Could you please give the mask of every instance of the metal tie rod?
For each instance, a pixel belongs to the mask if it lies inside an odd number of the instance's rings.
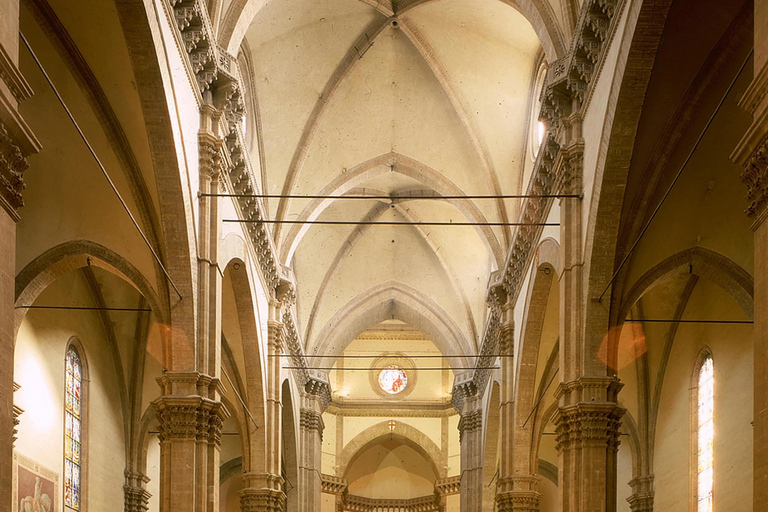
[[[345,221],[323,220],[288,220],[266,219],[224,219],[223,222],[238,223],[254,223],[277,224],[307,224],[330,225],[381,225],[396,226],[400,225],[409,226],[559,226],[561,223],[533,223],[511,222],[439,222],[432,221],[414,222],[384,221]]]
[[[656,319],[634,319],[630,320],[627,320],[623,323],[681,323],[704,324],[753,324],[753,320],[719,320],[697,319],[680,319],[676,320]]]
[[[447,366],[445,367],[434,367],[414,368],[418,371],[431,371],[454,370],[486,370],[484,369],[492,370],[499,369],[499,366],[468,367],[453,367]],[[324,370],[329,371],[333,370],[340,371],[370,371],[370,368],[347,368],[325,367],[314,367],[292,366],[284,366],[283,369],[294,370]]]
[[[565,198],[580,198],[581,194],[523,194],[501,195],[442,195],[438,194],[432,195],[398,195],[394,196],[386,195],[296,195],[274,194],[250,194],[206,193],[199,193],[197,197],[223,197],[246,198],[279,199],[331,199],[336,200],[340,199],[363,200],[371,200],[376,199],[381,200],[424,199],[433,200],[448,199],[452,200],[465,199],[473,200],[490,199]]]
[[[23,305],[21,306],[15,306],[15,309],[41,309],[64,310],[100,311],[112,311],[135,312],[151,312],[153,309],[145,308],[132,308],[110,307],[98,307],[76,306],[58,306],[36,305]]]

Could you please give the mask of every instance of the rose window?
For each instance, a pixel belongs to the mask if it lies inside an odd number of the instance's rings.
[[[381,370],[378,380],[380,388],[387,393],[393,395],[399,393],[404,390],[407,384],[407,376],[405,371],[401,368],[395,365],[390,365]]]

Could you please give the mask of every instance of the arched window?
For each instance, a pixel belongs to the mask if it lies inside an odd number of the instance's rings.
[[[79,354],[76,348],[70,344],[66,354],[65,409],[65,437],[64,478],[64,504],[66,508],[77,511],[81,511],[82,487],[81,475],[82,471],[82,455],[83,391],[83,365]]]
[[[696,464],[695,471],[696,481],[695,490],[696,494],[695,507],[695,512],[713,512],[714,454],[714,368],[711,354],[707,352],[701,356],[698,367],[695,384],[696,393],[694,425]]]

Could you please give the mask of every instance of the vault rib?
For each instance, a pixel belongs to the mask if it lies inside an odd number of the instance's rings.
[[[282,194],[291,195],[308,154],[312,142],[318,130],[321,121],[339,86],[368,49],[379,34],[388,26],[389,18],[382,15],[366,27],[362,34],[350,48],[329,79],[305,125],[292,159],[284,184]],[[286,198],[279,201],[275,219],[283,220],[291,200]],[[281,237],[282,225],[277,224],[274,233],[274,239],[279,248],[282,244],[280,242]]]
[[[547,0],[498,0],[515,9],[525,17],[534,29],[549,61],[553,62],[567,53],[566,41],[562,29],[558,23],[551,5]],[[395,5],[395,16],[402,16],[413,9],[438,0],[398,0]]]
[[[326,290],[342,261],[351,251],[358,240],[362,238],[371,225],[362,225],[353,230],[340,248],[332,263],[329,267],[317,292],[309,315],[305,332],[306,339],[310,340],[317,312],[326,296]],[[455,272],[450,264],[440,253],[440,247],[436,245],[430,237],[426,226],[413,226],[421,237],[427,243],[439,262],[451,285],[464,308],[471,336],[476,349],[478,339],[476,322],[472,313],[468,298]],[[390,207],[390,203],[382,201],[366,214],[363,220],[377,221]],[[393,205],[398,212],[409,221],[417,222],[421,219],[411,210],[403,208],[396,196]]]
[[[318,195],[327,196],[344,194],[352,188],[389,170],[382,167],[388,167],[395,172],[419,181],[441,195],[463,195],[463,191],[443,174],[420,162],[391,151],[355,166],[326,185]],[[290,266],[294,251],[311,225],[293,224],[281,247],[280,258],[284,265]],[[505,256],[493,230],[488,226],[481,225],[474,228],[483,241],[496,268],[500,268]],[[449,202],[453,205],[470,221],[481,223],[487,222],[485,217],[475,203],[471,200],[450,199]],[[333,199],[315,199],[306,206],[299,216],[298,220],[314,220],[332,203]]]
[[[414,46],[431,70],[449,99],[474,149],[484,176],[491,190],[494,195],[503,195],[496,170],[486,143],[475,120],[466,102],[452,80],[447,70],[437,56],[434,50],[424,36],[408,18],[400,17],[399,24],[403,32]],[[509,219],[504,201],[500,199],[495,200],[497,213],[501,222],[508,223]],[[506,247],[510,245],[511,231],[509,226],[504,226],[502,230]]]

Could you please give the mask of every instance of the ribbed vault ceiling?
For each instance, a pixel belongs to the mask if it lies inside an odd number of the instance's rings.
[[[470,222],[506,222],[516,220],[519,200],[423,200],[412,196],[519,194],[525,187],[521,180],[533,76],[541,44],[531,25],[519,11],[498,0],[445,0],[417,3],[394,18],[374,7],[382,2],[354,0],[269,0],[255,15],[243,42],[251,64],[252,127],[260,126],[261,156],[267,194],[382,195],[392,199],[338,200],[274,199],[269,204],[270,215],[278,219]],[[285,224],[274,227],[282,263],[293,268],[297,282],[300,326],[309,351],[319,347],[337,354],[344,348],[321,338],[329,333],[342,339],[371,327],[390,313],[412,324],[419,315],[454,344],[453,353],[474,353],[485,318],[485,289],[489,273],[501,265],[512,228],[495,226],[302,226]]]

